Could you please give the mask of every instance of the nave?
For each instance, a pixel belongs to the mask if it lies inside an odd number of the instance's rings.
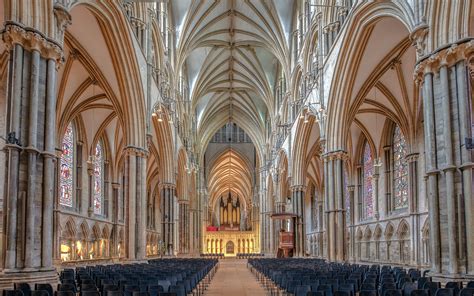
[[[4,0],[0,2],[0,252],[0,290],[18,296],[41,283],[39,296],[54,296],[59,285],[74,284],[73,294],[81,294],[82,277],[94,293],[104,294],[101,279],[113,281],[115,296],[133,296],[133,292],[155,294],[157,282],[165,279],[189,292],[227,293],[251,293],[245,283],[264,293],[288,290],[288,286],[264,268],[274,260],[286,278],[293,280],[294,268],[329,273],[314,280],[348,284],[356,277],[358,289],[368,277],[380,296],[384,277],[393,280],[397,290],[404,290],[398,278],[415,270],[443,289],[450,282],[474,282],[474,18],[474,1],[408,0],[100,0]],[[345,278],[335,278],[340,270]]]

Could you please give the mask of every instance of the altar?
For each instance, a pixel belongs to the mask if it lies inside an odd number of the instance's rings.
[[[209,254],[223,254],[227,257],[235,257],[238,253],[242,254],[257,253],[260,251],[255,247],[257,240],[257,236],[254,231],[227,231],[206,231],[205,238],[205,248],[204,253]]]

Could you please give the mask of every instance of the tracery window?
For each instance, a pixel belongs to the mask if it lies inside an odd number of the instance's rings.
[[[368,142],[366,141],[364,145],[363,156],[363,191],[365,214],[365,218],[373,218],[373,187],[372,183],[374,167],[372,153]]]
[[[62,153],[60,163],[60,196],[59,201],[61,205],[68,207],[73,207],[73,200],[74,172],[74,155],[75,151],[74,147],[75,143],[74,127],[72,123],[69,123],[65,132],[62,143]]]
[[[396,126],[394,130],[393,137],[393,174],[394,208],[399,209],[406,208],[408,205],[408,165],[406,159],[407,149],[407,145],[404,137],[399,126]]]
[[[98,141],[95,148],[94,163],[93,162],[94,170],[94,189],[93,193],[94,209],[94,214],[102,214],[102,204],[104,193],[103,194],[104,188],[103,189],[104,179],[104,154],[102,142]]]

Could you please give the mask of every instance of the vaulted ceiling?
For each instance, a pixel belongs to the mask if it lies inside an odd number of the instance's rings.
[[[265,118],[274,110],[273,91],[278,71],[287,71],[289,58],[289,35],[292,19],[293,1],[288,0],[268,1],[219,0],[215,1],[180,0],[172,3],[172,14],[177,34],[176,68],[188,79],[192,106],[196,116],[199,135],[212,134],[226,122],[230,117],[250,134],[263,139]],[[252,140],[259,142],[259,138]]]

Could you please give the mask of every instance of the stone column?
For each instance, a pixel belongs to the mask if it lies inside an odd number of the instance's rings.
[[[439,218],[438,180],[438,171],[436,161],[436,148],[435,133],[434,110],[433,73],[428,73],[424,75],[423,92],[424,118],[425,144],[426,172],[428,176],[428,189],[429,203],[430,235],[432,270],[438,274],[441,270],[441,260]]]
[[[55,174],[55,163],[56,157],[55,148],[56,136],[54,132],[55,131],[56,97],[56,61],[53,59],[48,59],[47,64],[46,104],[45,109],[45,151],[43,155],[44,161],[43,186],[42,230],[42,250],[52,250],[53,234],[53,214],[54,196],[55,190],[54,186]],[[53,268],[52,254],[49,252],[42,251],[42,259],[41,270],[52,270]]]
[[[111,256],[114,257],[119,257],[118,248],[117,250],[118,242],[118,236],[119,228],[118,230],[119,210],[119,192],[121,187],[121,183],[112,183],[113,195],[113,204],[112,223],[113,221],[112,231],[113,237],[112,235],[111,250]]]
[[[125,231],[126,235],[125,239],[126,245],[126,253],[128,260],[143,260],[146,255],[146,169],[146,163],[147,151],[142,148],[131,146],[127,146],[124,151],[126,155],[127,159],[125,166],[125,182],[126,206]]]
[[[295,245],[295,251],[296,257],[304,257],[304,243],[305,239],[304,228],[304,214],[303,209],[304,203],[305,185],[296,185],[291,187],[293,207],[293,212],[297,215],[296,222]]]
[[[1,188],[5,188],[5,210],[6,219],[4,225],[5,254],[3,263],[4,271],[0,276],[0,289],[11,288],[11,282],[31,281],[54,282],[57,276],[52,267],[53,243],[53,211],[55,187],[55,110],[55,99],[56,65],[62,58],[62,49],[60,44],[46,37],[40,31],[6,20],[3,35],[5,44],[10,53],[8,86],[7,87],[7,120],[6,125],[7,139],[5,147],[6,156],[3,164],[6,174],[5,182]],[[61,29],[63,25],[58,18],[58,24]]]
[[[174,199],[175,185],[167,183],[162,185],[162,208],[163,212],[162,217],[162,232],[163,240],[166,250],[166,255],[173,255],[174,241],[174,235],[175,237],[174,229],[175,225],[174,212],[175,212]]]
[[[6,177],[7,182],[5,196],[7,199],[5,208],[7,213],[6,226],[6,250],[4,267],[6,272],[16,270],[17,230],[18,191],[19,173],[18,169],[20,157],[21,146],[18,137],[20,133],[21,94],[22,82],[23,52],[23,47],[19,44],[14,44],[10,52],[11,59],[9,71],[11,76],[8,95],[8,100],[10,103],[10,107],[8,111],[10,118],[7,129],[8,133],[8,141],[5,147],[7,152],[6,163],[7,172]],[[16,169],[8,169],[11,167]]]
[[[325,156],[326,171],[327,171],[325,183],[326,189],[325,191],[326,195],[325,201],[326,209],[326,222],[327,220],[326,227],[327,249],[327,257],[329,261],[335,261],[336,255],[335,251],[336,246],[335,233],[336,229],[335,228],[336,221],[335,220],[335,214],[334,210],[335,208],[334,198],[335,194],[334,189],[334,166],[333,159],[328,153]]]
[[[473,194],[472,190],[473,186],[473,172],[474,164],[471,153],[464,144],[460,146],[461,152],[461,168],[464,186],[463,185],[464,205],[465,231],[466,245],[467,269],[467,273],[474,274],[474,235],[468,235],[474,233],[474,217],[472,213],[474,213],[474,202],[472,199]],[[471,133],[469,105],[470,96],[468,96],[469,92],[469,85],[466,77],[472,78],[473,73],[469,76],[466,75],[467,69],[465,61],[462,61],[456,64],[456,73],[458,78],[457,82],[459,110],[460,110],[459,118],[460,126],[460,136],[461,140],[472,136]]]
[[[148,151],[141,148],[136,148],[137,164],[137,191],[136,195],[137,211],[138,224],[137,225],[138,230],[137,233],[137,260],[144,260],[146,257],[146,216],[147,205],[146,178],[146,170],[147,166],[146,162],[148,154]]]
[[[344,197],[344,182],[343,178],[344,176],[343,172],[344,168],[343,165],[342,154],[339,154],[334,161],[335,165],[335,208],[335,212],[336,216],[337,226],[335,230],[336,234],[336,260],[340,262],[344,262],[345,252],[345,230],[346,232]]]
[[[26,208],[26,220],[25,243],[25,269],[30,271],[35,270],[34,254],[35,228],[35,219],[36,215],[34,201],[36,194],[36,180],[37,158],[39,151],[37,148],[37,134],[39,94],[39,71],[40,55],[38,50],[33,49],[31,53],[30,86],[29,93],[30,99],[28,136],[28,147],[24,148],[28,155],[28,178]]]
[[[442,64],[439,75],[440,75],[440,79],[442,94],[442,108],[443,112],[442,116],[446,163],[443,169],[445,174],[446,186],[446,193],[448,216],[448,239],[450,270],[451,273],[458,273],[458,268],[457,236],[456,225],[456,205],[454,187],[454,171],[456,168],[453,161],[453,147],[451,135],[452,135],[451,122],[451,112],[449,86],[448,69],[448,64]]]
[[[409,185],[408,183],[409,191],[408,199],[409,201],[409,210],[411,221],[411,228],[410,233],[412,234],[411,245],[411,262],[419,266],[421,264],[420,247],[419,243],[421,242],[420,233],[419,219],[418,208],[419,203],[418,198],[418,153],[414,153],[407,155],[406,159],[408,163],[408,175]]]
[[[351,184],[348,188],[350,196],[350,221],[348,221],[350,226],[350,241],[351,245],[349,246],[351,251],[350,252],[350,260],[355,263],[355,211],[356,213],[355,206],[355,202],[354,198],[355,186]]]
[[[466,61],[470,61],[474,51],[474,41],[464,41],[454,45],[441,49],[427,58],[422,60],[417,66],[415,73],[418,82],[423,76],[424,86],[423,92],[425,128],[425,153],[428,181],[429,210],[430,218],[430,238],[432,261],[432,275],[437,276],[441,273],[454,277],[474,271],[472,262],[474,249],[470,232],[472,232],[472,152],[467,151],[471,131],[469,115],[471,116],[468,103],[472,98],[469,92],[470,87],[467,83]]]
[[[347,157],[345,151],[337,151],[329,152],[324,155],[325,163],[325,173],[327,173],[325,180],[325,189],[327,221],[327,228],[328,260],[333,261],[344,261],[346,256],[344,251],[345,247],[346,231],[345,210],[344,193],[344,162]]]
[[[385,170],[384,174],[385,180],[384,178],[385,190],[385,199],[384,216],[386,217],[391,214],[392,208],[392,199],[391,195],[392,189],[391,169],[392,163],[392,155],[391,146],[384,146],[384,157],[385,161],[384,166]]]

